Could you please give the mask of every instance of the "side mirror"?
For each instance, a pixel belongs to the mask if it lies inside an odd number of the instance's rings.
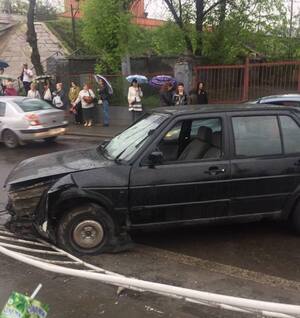
[[[163,153],[159,151],[155,151],[153,152],[149,155],[148,159],[150,163],[150,167],[151,165],[152,167],[156,165],[158,165],[163,163]]]

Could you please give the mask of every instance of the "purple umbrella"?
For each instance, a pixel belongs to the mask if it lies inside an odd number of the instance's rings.
[[[174,87],[177,83],[177,80],[174,78],[170,76],[166,75],[160,75],[153,77],[149,82],[151,86],[159,88],[165,84],[165,83],[170,82]]]

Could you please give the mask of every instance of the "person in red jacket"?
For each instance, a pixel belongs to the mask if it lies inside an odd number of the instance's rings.
[[[4,95],[7,96],[17,96],[17,92],[15,88],[13,87],[13,83],[12,81],[8,81],[6,87],[4,91]]]

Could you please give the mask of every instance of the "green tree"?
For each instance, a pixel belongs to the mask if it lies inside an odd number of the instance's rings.
[[[91,48],[99,57],[98,71],[106,73],[114,73],[119,71],[122,57],[129,52],[135,49],[130,47],[131,42],[130,38],[137,32],[135,28],[131,23],[131,16],[128,10],[128,1],[124,0],[88,0],[84,6],[83,31],[82,33],[83,39],[87,46]]]

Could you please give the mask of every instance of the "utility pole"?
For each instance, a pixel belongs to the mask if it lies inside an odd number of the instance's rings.
[[[76,16],[79,12],[79,0],[76,0],[77,4],[78,2],[77,8],[74,8],[72,2],[70,6],[71,11],[72,25],[72,30],[73,38],[74,50],[76,53],[77,49],[77,45],[76,28],[76,24],[75,20]]]
[[[293,32],[293,25],[294,9],[294,0],[289,0],[291,1],[290,8],[290,18],[289,35],[289,46],[288,44],[289,50],[289,58],[291,59],[293,56],[292,40]]]
[[[291,0],[290,11],[290,24],[289,37],[291,38],[293,34],[293,24],[294,8],[294,0]]]

